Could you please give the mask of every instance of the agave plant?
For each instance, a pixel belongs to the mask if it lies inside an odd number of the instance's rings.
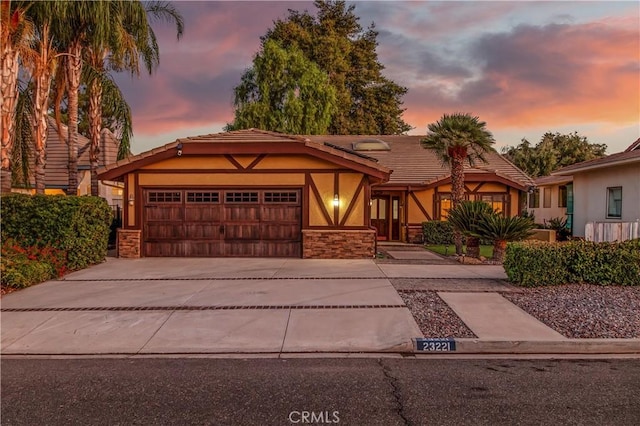
[[[493,215],[485,216],[477,225],[478,234],[483,238],[494,240],[494,246],[493,259],[501,262],[503,261],[507,242],[525,239],[533,233],[532,231],[535,227],[535,223],[531,218],[518,216],[510,217],[505,217],[494,213]]]
[[[467,256],[479,258],[480,235],[478,233],[478,225],[484,218],[496,214],[490,205],[482,201],[466,201],[461,203],[449,210],[448,216],[447,220],[453,225],[454,229],[466,237],[467,243]]]

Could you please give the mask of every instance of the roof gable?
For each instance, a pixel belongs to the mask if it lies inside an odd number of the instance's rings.
[[[119,161],[103,168],[99,172],[99,178],[107,180],[117,179],[132,171],[153,163],[177,156],[201,155],[250,154],[305,154],[320,158],[342,166],[362,172],[382,181],[387,181],[392,170],[377,163],[373,160],[349,151],[328,146],[312,141],[305,137],[289,135],[255,129],[247,129],[235,131],[181,138],[165,145]]]
[[[421,147],[420,141],[425,136],[417,135],[312,135],[305,137],[317,142],[326,142],[347,148],[351,148],[360,141],[373,139],[382,141],[391,149],[387,150],[376,150],[366,151],[366,155],[377,159],[379,163],[392,169],[393,173],[387,185],[410,186],[432,186],[436,183],[444,182],[450,175],[450,168],[443,164],[432,151]],[[496,180],[509,182],[513,187],[524,188],[534,185],[533,181],[528,175],[495,151],[491,151],[486,156],[488,162],[484,164],[480,162],[473,167],[465,163],[465,171],[468,176],[477,173],[483,173],[488,178],[494,176]]]

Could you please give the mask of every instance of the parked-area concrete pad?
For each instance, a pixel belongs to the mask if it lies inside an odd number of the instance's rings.
[[[284,352],[315,352],[404,351],[412,350],[411,338],[423,336],[410,313],[406,308],[382,308],[384,309],[322,310],[292,310],[283,349]]]
[[[412,277],[417,278],[472,278],[507,279],[506,275],[501,265],[418,265],[392,264],[379,264],[378,266],[387,277],[394,278]]]
[[[457,293],[439,292],[438,294],[455,312],[462,320],[480,339],[497,340],[518,340],[535,341],[544,340],[548,341],[557,340],[566,340],[564,336],[543,324],[497,293]]]

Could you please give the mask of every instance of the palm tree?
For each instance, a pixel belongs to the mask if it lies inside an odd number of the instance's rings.
[[[479,258],[479,252],[480,240],[478,230],[478,224],[486,217],[496,213],[490,205],[482,201],[464,201],[453,208],[449,210],[447,219],[453,226],[455,230],[466,236],[467,256]]]
[[[112,22],[109,18],[111,11],[111,2],[105,1],[85,1],[65,0],[61,2],[64,9],[64,21],[58,21],[54,28],[56,42],[63,54],[63,64],[64,72],[60,73],[61,81],[57,86],[58,92],[56,98],[61,99],[65,87],[67,92],[68,122],[68,135],[67,139],[68,149],[68,183],[67,194],[72,195],[77,194],[78,182],[78,147],[79,95],[83,65],[83,52],[88,44],[96,40],[106,41],[109,35],[109,26]],[[59,123],[59,112],[60,104],[56,101],[56,118]]]
[[[36,38],[34,50],[24,55],[22,61],[31,76],[33,87],[33,100],[32,104],[33,112],[32,122],[35,147],[35,189],[37,194],[44,194],[45,184],[45,157],[47,130],[47,120],[49,105],[49,98],[51,83],[57,67],[58,59],[58,53],[55,49],[52,28],[57,19],[64,20],[64,13],[61,2],[33,2],[27,10],[28,16],[34,24]]]
[[[507,242],[521,240],[526,238],[532,234],[531,230],[535,228],[535,224],[532,218],[519,216],[510,217],[506,217],[499,214],[495,214],[484,217],[477,225],[477,231],[480,236],[494,241],[493,259],[500,262],[503,262]]]
[[[184,24],[182,16],[172,4],[163,2],[114,1],[110,18],[112,23],[108,40],[94,39],[87,47],[87,61],[93,71],[93,78],[87,82],[89,94],[89,129],[90,137],[91,191],[92,195],[98,195],[98,184],[97,173],[100,142],[100,132],[102,125],[102,98],[105,84],[109,80],[105,74],[108,68],[116,71],[127,70],[133,75],[140,75],[140,58],[150,75],[159,63],[159,49],[156,37],[151,25],[150,19],[159,19],[175,23],[179,40],[184,30]],[[129,152],[129,139],[131,132],[130,111],[127,104],[122,105],[123,99],[114,87],[110,85],[108,94],[114,109],[121,112],[122,134],[118,158]]]
[[[479,117],[464,113],[456,113],[449,115],[445,113],[439,121],[429,124],[427,136],[420,141],[423,148],[433,150],[443,164],[449,166],[451,171],[452,193],[452,208],[464,200],[464,162],[467,161],[473,167],[478,159],[486,163],[484,155],[494,149],[491,146],[495,141],[492,135],[486,128],[486,122],[480,121]],[[462,255],[462,240],[460,232],[455,232],[454,237],[457,255]]]
[[[26,14],[29,4],[24,2],[16,2],[12,5],[11,0],[2,0],[0,4],[0,92],[1,106],[0,111],[1,137],[1,161],[0,192],[6,193],[11,191],[12,175],[12,154],[15,137],[16,106],[18,99],[18,85],[19,63],[21,55],[31,51],[31,44],[34,34],[34,27]]]

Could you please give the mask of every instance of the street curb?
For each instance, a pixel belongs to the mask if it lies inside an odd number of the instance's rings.
[[[416,340],[413,338],[413,354],[440,354],[444,353],[453,354],[457,353],[464,354],[640,354],[640,339],[571,339],[552,341],[503,341],[457,338],[459,339],[438,339],[442,340],[449,340],[455,342],[455,349],[447,351],[439,350],[418,350]]]

